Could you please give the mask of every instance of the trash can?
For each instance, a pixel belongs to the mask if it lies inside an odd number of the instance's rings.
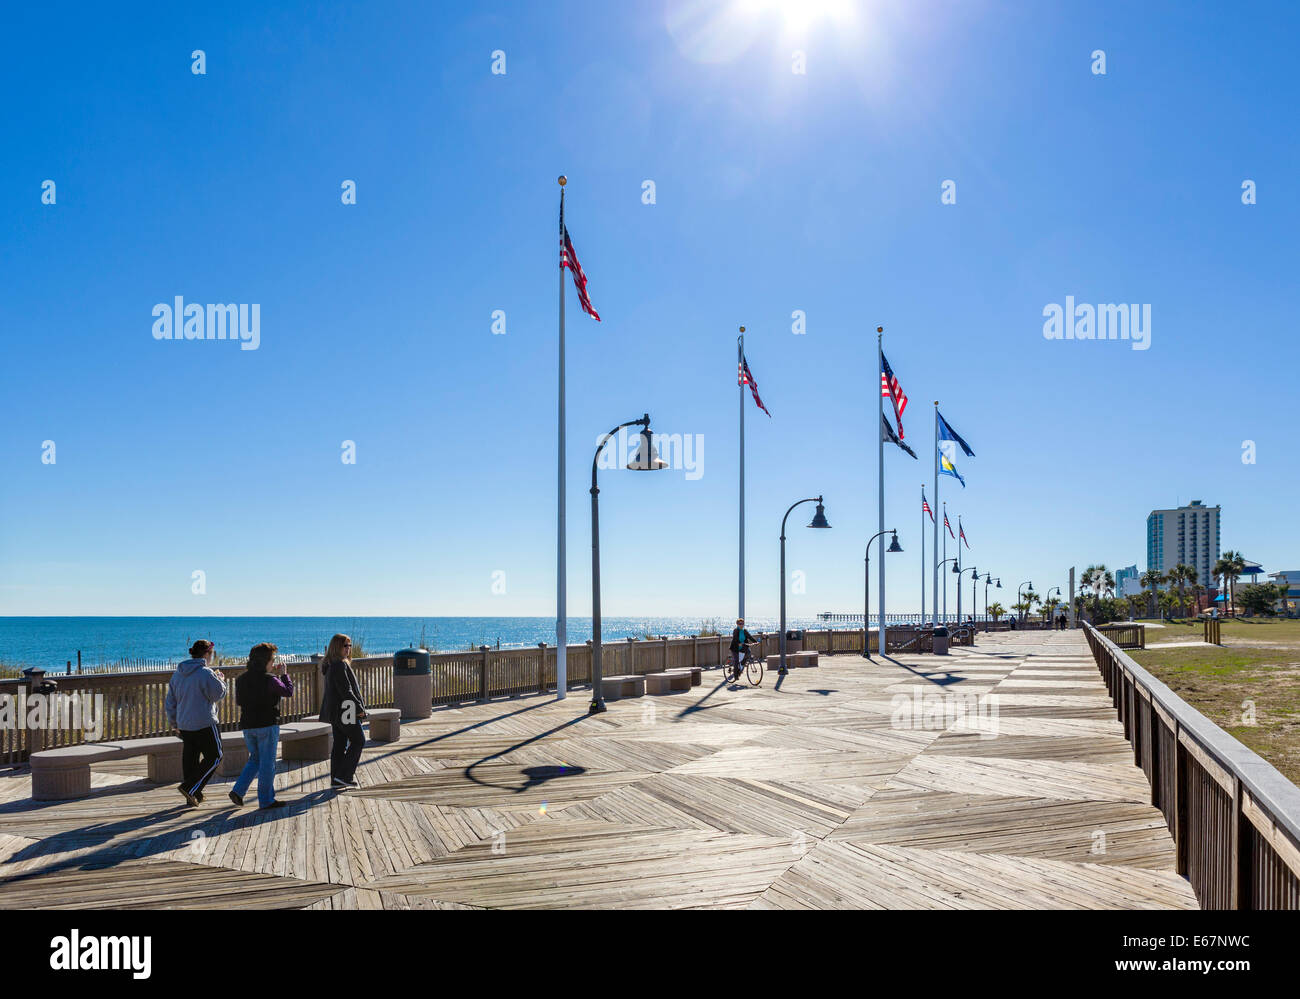
[[[786,631],[786,654],[790,654],[803,651],[804,637],[804,630],[796,629]]]
[[[394,654],[394,702],[403,719],[418,719],[431,717],[432,712],[432,682],[429,651],[422,649],[404,649]]]
[[[941,655],[947,655],[949,650],[949,644],[950,636],[948,628],[941,626],[935,628],[933,632],[932,643],[932,650],[934,654]]]

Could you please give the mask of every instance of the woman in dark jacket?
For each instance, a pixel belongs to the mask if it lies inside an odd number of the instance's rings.
[[[294,693],[294,686],[282,663],[278,668],[278,676],[267,671],[278,650],[273,643],[261,643],[251,648],[247,670],[236,679],[236,701],[240,709],[240,724],[248,750],[248,759],[230,793],[231,800],[238,806],[244,805],[244,796],[256,776],[258,784],[258,800],[260,809],[284,808],[284,802],[275,800],[274,779],[276,757],[279,738],[280,700]]]
[[[330,641],[322,666],[324,689],[320,718],[331,723],[333,727],[333,744],[331,756],[331,785],[336,791],[357,787],[354,777],[366,738],[361,723],[366,717],[364,702],[350,660],[352,644],[348,635],[336,634]]]

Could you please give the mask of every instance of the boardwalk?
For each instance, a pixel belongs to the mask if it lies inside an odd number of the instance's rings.
[[[581,691],[564,702],[536,697],[435,712],[433,719],[404,726],[400,743],[368,746],[358,777],[362,789],[339,796],[328,792],[326,764],[280,765],[279,794],[291,807],[267,815],[229,805],[227,781],[212,784],[200,810],[184,810],[174,789],[146,785],[140,760],[98,769],[93,796],[78,802],[33,804],[25,770],[0,776],[0,907],[460,908],[473,907],[998,908],[1196,908],[1188,883],[1174,873],[1172,842],[1078,631],[993,634],[948,658],[902,656],[895,665],[842,654],[758,689],[722,687],[717,669],[689,693],[613,702],[607,714],[588,719]],[[997,735],[950,708],[978,697]]]

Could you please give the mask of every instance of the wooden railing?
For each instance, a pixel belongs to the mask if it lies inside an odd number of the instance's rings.
[[[1135,763],[1142,767],[1151,785],[1153,804],[1161,810],[1175,840],[1177,872],[1187,877],[1203,909],[1300,909],[1300,790],[1264,760],[1208,720],[1130,658],[1101,630],[1085,624],[1085,635],[1134,752]]]
[[[556,688],[556,647],[549,644],[528,648],[492,649],[430,654],[432,703],[441,706],[553,692]],[[170,670],[140,673],[55,674],[46,678],[56,683],[58,693],[103,700],[102,728],[95,742],[170,735],[164,705]],[[728,661],[730,634],[717,636],[612,641],[603,645],[602,664],[604,675],[643,674],[684,666],[717,667]],[[85,729],[70,726],[32,731],[20,728],[0,730],[0,765],[22,764],[34,749],[80,744],[88,740]],[[286,667],[295,684],[295,693],[282,704],[282,720],[289,722],[317,716],[322,692],[319,664],[303,663]],[[353,660],[365,702],[372,707],[394,706],[392,656]],[[862,653],[862,633],[860,629],[804,629],[802,649],[828,654]],[[567,685],[571,690],[591,683],[592,650],[590,642],[567,647]],[[888,630],[889,652],[928,651],[931,629],[923,629],[917,649],[917,628],[902,626]],[[222,730],[236,729],[239,713],[232,691],[217,706]],[[779,654],[778,633],[756,634],[755,655]],[[22,679],[0,681],[0,696],[16,696],[28,687]],[[220,667],[229,684],[244,670],[242,666]],[[877,652],[878,632],[872,631],[872,652]],[[971,645],[975,636],[966,634],[959,644]]]
[[[1097,629],[1122,649],[1145,649],[1145,625],[1132,623],[1117,623],[1098,626]]]
[[[171,671],[158,672],[58,674],[48,678],[55,682],[57,695],[74,695],[83,712],[78,725],[49,724],[31,729],[23,722],[32,717],[33,702],[26,699],[27,683],[23,680],[0,681],[0,697],[8,697],[15,710],[22,703],[25,710],[17,725],[0,727],[0,765],[24,763],[32,751],[93,741],[99,742],[164,736],[173,733],[165,714],[165,700]],[[320,666],[309,662],[287,665],[287,673],[294,680],[295,692],[281,703],[281,720],[288,722],[317,717],[322,694]],[[366,704],[375,707],[393,707],[392,657],[353,660],[353,666]],[[216,708],[222,731],[237,729],[240,714],[232,688]],[[231,686],[244,666],[218,667]],[[86,722],[93,722],[97,730],[87,730]]]

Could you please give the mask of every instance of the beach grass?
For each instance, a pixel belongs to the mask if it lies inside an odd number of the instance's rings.
[[[1166,629],[1148,631],[1148,648],[1129,652],[1133,659],[1170,687],[1179,696],[1269,762],[1294,783],[1300,784],[1300,621],[1256,618],[1223,620],[1221,635],[1224,645],[1160,648],[1160,641],[1198,641],[1202,634],[1199,620],[1186,627],[1179,622],[1164,622]]]

